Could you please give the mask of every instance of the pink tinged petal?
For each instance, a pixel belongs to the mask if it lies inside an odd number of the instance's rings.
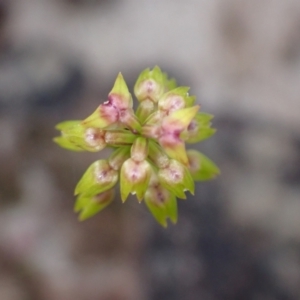
[[[120,178],[121,198],[124,203],[130,193],[136,195],[140,202],[143,198],[145,193],[148,187],[148,185],[151,175],[152,170],[150,165],[147,161],[137,162],[130,158],[123,163],[120,174]]]

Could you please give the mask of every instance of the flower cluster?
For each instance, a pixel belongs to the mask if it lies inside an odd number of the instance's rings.
[[[194,194],[194,180],[209,180],[219,174],[219,170],[213,162],[201,153],[195,150],[186,150],[185,144],[198,142],[208,138],[215,133],[215,129],[211,128],[212,115],[199,111],[199,105],[195,105],[195,96],[189,96],[189,87],[178,87],[174,79],[169,79],[167,75],[156,66],[152,70],[146,69],[139,76],[134,87],[134,94],[139,102],[137,109],[133,110],[133,99],[120,72],[106,101],[84,120],[68,121],[58,124],[55,128],[61,131],[61,136],[54,138],[55,142],[62,147],[74,151],[86,151],[97,152],[108,146],[113,150],[108,159],[101,159],[95,162],[89,167],[76,186],[75,191],[77,198],[75,205],[75,211],[79,213],[80,220],[85,220],[105,208],[114,199],[114,188],[119,180],[121,198],[124,203],[130,194],[135,194],[139,202],[143,200],[154,217],[162,226],[166,227],[168,218],[175,224],[177,220],[177,198],[186,199],[185,191]]]

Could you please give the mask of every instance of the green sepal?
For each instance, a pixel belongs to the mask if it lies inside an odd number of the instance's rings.
[[[99,160],[90,165],[90,166],[86,171],[76,186],[74,194],[76,195],[80,194],[84,194],[87,196],[92,196],[103,192],[113,187],[117,183],[118,179],[118,172],[112,168],[106,160]]]
[[[104,209],[105,208],[113,201],[114,195],[114,190],[112,189],[99,194],[92,196],[88,196],[84,194],[79,195],[77,198],[74,208],[75,212],[80,212],[79,219],[81,221],[83,221],[93,216]]]
[[[173,78],[168,78],[168,74],[165,72],[161,73],[163,74],[164,86],[164,91],[166,92],[176,88],[177,87],[177,83],[175,79]]]
[[[188,150],[187,155],[188,155],[189,163],[189,169],[194,180],[201,181],[209,180],[214,179],[217,175],[221,174],[219,169],[213,161],[212,161],[206,156],[200,152],[195,150]]]
[[[133,104],[133,102],[131,94],[128,89],[128,87],[121,73],[119,73],[116,79],[113,87],[109,94],[109,97],[116,96],[120,102],[118,106],[118,108],[122,108],[120,107],[127,108],[132,108]]]
[[[60,131],[68,130],[69,129],[80,124],[81,122],[81,120],[70,120],[68,121],[64,121],[59,123],[55,126],[55,130],[56,129]]]
[[[61,136],[59,137],[58,137],[53,138],[53,141],[61,147],[68,150],[81,152],[86,150],[81,147],[77,145],[76,144],[74,141],[69,141],[71,140],[65,137]]]

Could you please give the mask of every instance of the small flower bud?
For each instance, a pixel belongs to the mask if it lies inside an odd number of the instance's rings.
[[[164,118],[162,122],[161,130],[161,134],[158,140],[160,144],[168,155],[173,158],[179,161],[185,165],[188,165],[188,161],[185,149],[185,144],[181,138],[181,134],[188,126],[196,114],[200,106],[195,106],[193,107],[186,108],[176,111],[172,112],[172,113]]]
[[[121,110],[119,113],[119,121],[128,128],[132,130],[133,132],[137,132],[136,133],[141,131],[141,125],[137,117],[134,113],[133,109],[128,109],[124,110]]]
[[[106,160],[98,160],[91,165],[87,170],[78,183],[75,189],[75,195],[82,194],[88,196],[92,196],[103,192],[113,187],[117,183],[118,179],[118,172],[112,168]]]
[[[163,96],[159,99],[158,106],[159,110],[165,111],[167,115],[172,112],[186,107],[186,98],[188,98],[188,95],[189,87],[179,87],[162,95]]]
[[[130,147],[128,146],[123,146],[118,148],[109,156],[108,162],[112,169],[113,169],[117,171],[121,168],[122,164],[130,157]]]
[[[145,120],[155,111],[155,106],[154,102],[149,99],[146,99],[139,103],[136,113],[136,114],[141,123],[144,124]]]
[[[89,128],[84,127],[81,123],[81,121],[67,121],[69,122],[64,122],[57,125],[57,129],[61,130],[62,136],[54,139],[54,141],[62,147],[72,150],[77,151],[81,151],[85,150],[93,152],[99,151],[103,149],[106,145],[104,138],[104,131],[100,129],[91,127]]]
[[[142,137],[138,137],[134,142],[131,148],[131,158],[136,162],[141,162],[146,159],[146,158],[148,155],[148,141],[146,138]]]
[[[159,168],[165,168],[169,165],[170,161],[170,160],[168,156],[159,144],[158,144],[154,141],[150,140],[149,143],[149,157],[154,164]]]
[[[158,173],[158,177],[160,182],[165,188],[174,193],[175,196],[179,198],[186,199],[185,191],[190,191],[193,195],[194,191],[194,182],[192,177],[188,169],[182,164],[176,160],[172,159],[167,167],[162,169],[159,169]]]
[[[162,186],[159,182],[157,175],[152,176],[150,181],[149,186],[145,194],[145,202],[148,208],[154,217],[162,226],[167,227],[167,218],[169,217],[173,223],[177,223],[177,204],[176,197],[169,191]]]
[[[141,162],[136,162],[131,158],[127,159],[122,166],[120,174],[120,180],[121,196],[123,203],[128,198],[129,193],[136,194],[138,201],[141,202],[148,187],[148,185],[151,175],[152,169],[150,164],[145,160]]]
[[[126,130],[116,130],[112,131],[106,131],[104,138],[105,138],[105,142],[110,145],[114,146],[131,145],[134,141],[136,139],[136,135],[132,134],[130,131]]]
[[[80,212],[79,219],[81,221],[85,220],[93,216],[97,213],[101,211],[106,207],[112,202],[114,198],[114,194],[115,194],[113,189],[110,189],[102,193],[92,196],[88,196],[84,194],[79,195],[76,201],[74,210],[76,211],[74,212]]]
[[[155,103],[157,103],[159,98],[164,92],[164,76],[159,67],[156,66],[153,70],[147,69],[142,72],[138,78],[136,83],[134,87],[134,93],[137,98],[139,101],[143,101],[147,99],[149,99]]]
[[[218,167],[207,157],[200,152],[199,152],[195,150],[188,150],[187,153],[188,158],[189,162],[189,169],[194,180],[200,181],[209,180],[213,179],[214,178],[221,173]]]
[[[214,116],[204,113],[198,113],[191,122],[183,134],[182,137],[187,143],[194,143],[199,142],[208,138],[215,134],[216,130],[213,128],[211,128],[211,122],[210,122],[213,117]]]

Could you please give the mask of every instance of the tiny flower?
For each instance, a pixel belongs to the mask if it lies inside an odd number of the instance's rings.
[[[218,167],[207,157],[203,154],[198,151],[194,150],[188,150],[187,153],[189,161],[189,169],[194,180],[200,181],[209,180],[213,179],[214,178],[221,173]]]
[[[167,189],[173,193],[177,197],[182,199],[186,199],[185,191],[190,191],[194,195],[194,182],[192,177],[187,167],[182,164],[176,160],[172,159],[167,167],[163,168],[164,169],[159,169],[158,173],[158,177],[161,184]]]
[[[117,183],[118,179],[118,172],[112,168],[106,160],[98,160],[91,165],[87,170],[78,183],[75,189],[75,195],[82,194],[88,196],[92,196],[103,192],[113,187]]]
[[[93,216],[97,213],[101,211],[106,207],[112,202],[114,198],[114,194],[115,194],[113,189],[109,189],[109,190],[103,192],[92,196],[88,196],[85,194],[80,194],[77,199],[75,205],[75,209],[74,207],[75,212],[80,212],[79,216],[79,220],[82,221],[87,219]]]
[[[151,166],[146,160],[139,162],[134,161],[132,158],[130,158],[124,162],[121,169],[120,176],[120,180],[121,198],[123,202],[125,202],[129,194],[136,194],[138,201],[141,202],[148,187],[148,185],[151,175]]]
[[[167,227],[167,218],[169,218],[173,223],[177,223],[177,203],[175,195],[173,194],[161,185],[156,174],[153,174],[150,181],[149,186],[145,194],[145,202],[148,208],[154,217],[163,227]]]
[[[189,88],[184,86],[178,87],[175,80],[170,78],[156,66],[152,70],[146,69],[139,76],[134,87],[134,93],[139,102],[136,111],[133,107],[133,101],[123,76],[119,73],[112,89],[104,103],[100,104],[92,114],[82,121],[68,121],[58,124],[56,128],[61,131],[61,135],[53,140],[62,147],[74,151],[100,151],[105,147],[113,150],[107,160],[103,159],[96,161],[87,169],[75,188],[75,194],[77,198],[74,211],[79,212],[79,219],[84,220],[92,216],[106,207],[114,199],[114,187],[120,179],[120,194],[123,203],[131,193],[135,196],[140,203],[144,198],[145,204],[154,217],[162,226],[167,227],[168,221],[177,222],[177,198],[186,199],[186,191],[194,194],[194,180],[209,180],[219,174],[219,170],[215,164],[200,152],[193,150],[186,151],[185,143],[194,143],[203,140],[215,134],[215,129],[211,128],[211,115],[199,111],[200,106],[195,104],[195,97],[188,94]]]

